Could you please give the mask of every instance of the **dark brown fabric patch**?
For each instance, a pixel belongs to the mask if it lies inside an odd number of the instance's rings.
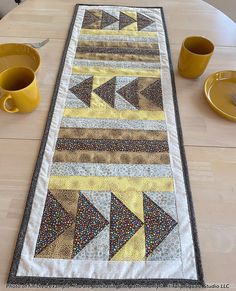
[[[101,27],[101,29],[102,29],[118,21],[118,19],[110,14],[106,13],[108,12],[102,11]]]
[[[91,77],[87,79],[69,89],[77,98],[81,100],[89,107],[90,107],[91,96],[93,84],[93,77]]]
[[[98,18],[97,12],[96,10],[94,14],[92,10],[85,10],[83,22],[82,24],[82,28],[87,29],[99,29],[101,24],[101,20],[99,16]]]
[[[166,237],[173,229],[177,224],[177,223],[174,219],[155,203],[145,194],[143,194],[144,202],[144,219],[145,239],[146,253],[146,257],[148,257]]]
[[[84,53],[104,54],[117,54],[136,55],[155,55],[153,56],[159,55],[159,50],[157,49],[149,49],[141,48],[143,49],[137,48],[125,48],[115,47],[117,48],[109,47],[84,47],[79,46],[78,48],[77,46],[77,53],[83,54]]]
[[[137,14],[137,21],[138,31],[139,31],[145,28],[155,22],[151,19],[142,14],[138,13]]]
[[[109,223],[103,216],[87,198],[81,193],[80,196],[78,203],[78,208],[76,220],[75,231],[74,235],[73,252],[72,257],[76,256],[89,242],[97,236],[97,234],[101,232]]]
[[[78,150],[106,151],[122,151],[127,152],[125,151],[140,152],[168,152],[169,149],[167,141],[151,140],[147,141],[143,140],[121,140],[99,139],[75,139],[71,138],[67,139],[63,138],[58,138],[56,145],[56,150],[67,150],[71,151]]]
[[[140,228],[143,224],[143,222],[123,204],[112,192],[111,194],[110,225],[110,242],[109,259],[111,259],[122,247]]]
[[[159,50],[157,49],[151,49],[141,48],[143,49],[137,48],[128,48],[115,47],[117,48],[109,47],[79,47],[81,46],[77,47],[77,53],[83,54],[84,53],[93,53],[112,54],[120,54],[143,55],[155,55],[153,56],[159,55]]]
[[[119,30],[121,30],[125,27],[137,21],[134,19],[122,12],[120,12],[119,21]]]

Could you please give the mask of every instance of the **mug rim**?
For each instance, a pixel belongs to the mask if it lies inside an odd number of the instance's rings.
[[[193,36],[189,36],[184,39],[182,45],[183,43],[183,47],[189,52],[194,55],[199,56],[206,56],[211,55],[214,51],[215,47],[212,41],[205,37],[204,36],[192,35]],[[191,39],[192,38],[196,38],[204,40],[208,42],[212,47],[212,49],[210,53],[202,54],[197,53],[193,52],[190,50],[185,46],[185,42],[189,39]]]
[[[8,43],[1,43],[0,46],[0,56],[1,54],[1,49],[6,49],[10,48],[10,51],[18,50],[16,49],[20,47],[25,49],[23,50],[29,51],[36,56],[36,66],[35,70],[32,69],[35,74],[39,71],[39,69],[41,66],[41,58],[39,52],[34,48],[28,45],[23,43],[10,42]],[[25,67],[24,65],[20,65],[18,66],[14,65],[8,68],[19,67]],[[0,72],[0,73],[4,71],[4,70]],[[6,69],[8,69],[7,67]]]
[[[20,66],[19,67],[15,66],[15,67],[8,68],[5,70],[1,72],[0,73],[0,78],[1,76],[1,75],[7,73],[9,71],[17,69],[25,69],[29,71],[33,74],[33,78],[31,82],[26,86],[20,89],[14,90],[9,90],[1,86],[1,85],[0,83],[0,88],[7,92],[18,92],[26,89],[27,88],[35,81],[36,77],[35,73],[32,69],[28,67]]]

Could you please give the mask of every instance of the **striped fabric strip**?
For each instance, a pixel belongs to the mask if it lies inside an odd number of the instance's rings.
[[[152,55],[154,56],[159,55],[159,50],[157,49],[141,48],[143,49],[137,48],[132,48],[114,47],[83,47],[79,46],[77,49],[77,53],[88,53],[99,54],[97,53],[104,54],[120,54],[143,55]]]
[[[127,68],[146,69],[160,69],[160,63],[158,62],[145,62],[139,61],[141,62],[126,61],[113,61],[112,64],[113,67],[118,68]],[[73,64],[75,67],[86,66],[102,67],[106,67],[109,66],[110,62],[111,61],[103,60],[96,60],[78,59],[74,59],[74,63]]]
[[[154,49],[158,50],[158,48],[159,48],[157,43],[145,42],[134,42],[126,41],[128,42],[122,41],[124,42],[118,41],[120,42],[114,41],[79,41],[78,44],[78,48],[84,47],[88,48],[89,47],[96,48],[120,48],[124,49],[128,48],[128,49],[132,48],[147,49]]]
[[[89,118],[93,118],[100,119],[98,118],[107,119],[112,119],[112,118],[116,119],[120,119],[139,120],[165,120],[165,115],[164,111],[160,111],[136,110],[118,110],[111,108],[107,108],[106,110],[102,109],[98,110],[97,108],[65,108],[64,112],[64,116],[69,117],[75,117],[82,118],[84,117]]]
[[[121,164],[87,163],[65,163],[59,162],[52,165],[51,171],[51,175],[56,176],[114,176],[119,177],[117,176],[134,177],[171,177],[172,175],[171,169],[170,165],[152,164],[153,165],[139,164]]]
[[[81,29],[80,31],[80,35],[110,35],[114,36],[118,35],[122,35],[134,37],[140,38],[138,37],[144,37],[157,38],[157,32],[138,31],[120,30],[106,30],[88,29]]]
[[[99,118],[101,119],[91,118],[82,118],[62,117],[61,127],[70,127],[91,128],[100,128],[107,129],[111,128],[116,129],[121,129],[142,130],[166,130],[166,125],[165,121],[155,120],[128,120],[122,119],[118,120],[114,119],[105,119]]]
[[[143,55],[123,54],[119,54],[99,53],[76,53],[76,58],[79,59],[101,60],[108,61],[124,61],[143,62],[151,62],[151,63],[155,61],[158,62],[160,61],[160,57],[157,55]]]
[[[108,35],[94,35],[84,34],[79,36],[79,41],[105,41],[110,42],[112,39],[112,41],[127,42],[133,43],[138,42],[154,43],[157,44],[158,42],[157,38],[150,37],[146,36],[135,37],[123,35],[113,35],[112,37]]]
[[[127,68],[127,69],[122,68],[104,67],[99,68],[97,67],[88,67],[84,66],[86,67],[73,67],[73,73],[76,74],[87,75],[104,76],[112,78],[112,77],[117,76],[124,76],[145,77],[149,77],[160,78],[160,70],[139,70]]]
[[[146,140],[167,140],[167,132],[165,131],[155,131],[135,130],[131,130],[123,129],[125,130],[113,129],[93,129],[87,128],[89,129],[81,128],[60,128],[60,129],[58,137],[61,138],[72,138],[70,137],[84,139],[84,138],[97,139],[113,139]]]
[[[87,177],[79,176],[51,176],[49,182],[49,189],[82,190],[107,191],[108,188],[111,191],[121,191],[124,193],[130,191],[159,191],[172,192],[174,189],[174,185],[173,178],[160,178],[146,177],[142,178],[136,177],[99,177],[91,176]]]
[[[169,164],[170,160],[168,152],[161,152],[163,153],[155,152],[141,152],[143,153],[135,152],[122,152],[118,151],[114,152],[104,151],[93,151],[83,150],[77,151],[63,150],[59,150],[61,151],[56,150],[53,158],[53,162],[66,162],[89,163],[105,163],[109,164],[113,163],[118,164]]]
[[[147,152],[168,152],[169,149],[167,141],[153,140],[145,141],[147,140],[120,140],[98,139],[85,139],[63,138],[58,138],[56,145],[56,150],[71,150],[69,151],[77,150],[81,150],[104,151],[116,151]]]

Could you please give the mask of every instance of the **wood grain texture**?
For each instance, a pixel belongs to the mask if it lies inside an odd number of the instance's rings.
[[[192,192],[201,252],[206,283],[210,284],[229,283],[232,289],[236,288],[235,268],[236,248],[235,244],[236,234],[235,214],[236,212],[236,185],[235,181],[236,161],[236,149],[196,147],[186,147],[186,151]]]
[[[236,70],[236,60],[235,56],[236,52],[236,47],[216,47],[214,54],[204,74],[198,79],[194,79],[194,80],[182,78],[178,73],[177,68],[178,58],[180,46],[172,44],[171,49],[175,73],[175,78],[177,90],[177,95],[179,106],[185,145],[202,146],[236,147],[236,124],[221,117],[214,112],[208,105],[203,92],[203,84],[208,75],[221,70]]]
[[[168,26],[169,37],[173,43],[181,43],[186,36],[195,34],[209,36],[215,44],[225,46],[232,46],[236,45],[236,24],[221,12],[204,2],[199,0],[167,0],[159,0],[158,2],[154,0],[135,0],[119,0],[121,1],[111,0],[102,2],[99,0],[82,0],[79,4],[93,4],[143,6],[162,6],[165,10],[165,14]],[[10,36],[18,36],[35,37],[36,34],[39,37],[64,38],[67,32],[70,21],[70,17],[73,11],[73,5],[79,2],[76,0],[40,0],[26,0],[22,5],[5,16],[1,23],[2,31],[1,35]]]
[[[164,6],[175,71],[178,98],[190,176],[204,270],[206,282],[210,284],[229,283],[231,288],[236,288],[235,268],[236,252],[235,246],[236,234],[235,215],[236,211],[236,186],[235,182],[236,162],[236,143],[235,124],[218,117],[207,105],[202,93],[203,81],[208,74],[224,69],[236,69],[236,24],[214,8],[199,0],[151,0],[143,1],[139,0],[99,1],[89,0],[81,3],[98,4],[106,4],[146,6]],[[16,42],[39,41],[50,36],[50,42],[44,47],[39,50],[42,58],[42,65],[38,75],[38,79],[42,97],[42,102],[38,110],[28,115],[10,115],[0,111],[0,251],[0,291],[16,289],[5,289],[6,281],[30,183],[36,160],[59,65],[60,59],[64,45],[76,0],[27,0],[0,21],[0,42]],[[176,71],[176,67],[180,46],[184,37],[194,34],[203,35],[211,39],[216,45],[215,53],[206,71],[202,77],[196,80],[187,80],[180,77]],[[72,287],[65,290],[74,290]],[[38,288],[33,290],[46,290]]]

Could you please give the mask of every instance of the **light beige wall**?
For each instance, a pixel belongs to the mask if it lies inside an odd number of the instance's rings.
[[[236,0],[205,0],[205,2],[207,2],[213,6],[224,12],[227,15],[233,20],[236,22]]]

